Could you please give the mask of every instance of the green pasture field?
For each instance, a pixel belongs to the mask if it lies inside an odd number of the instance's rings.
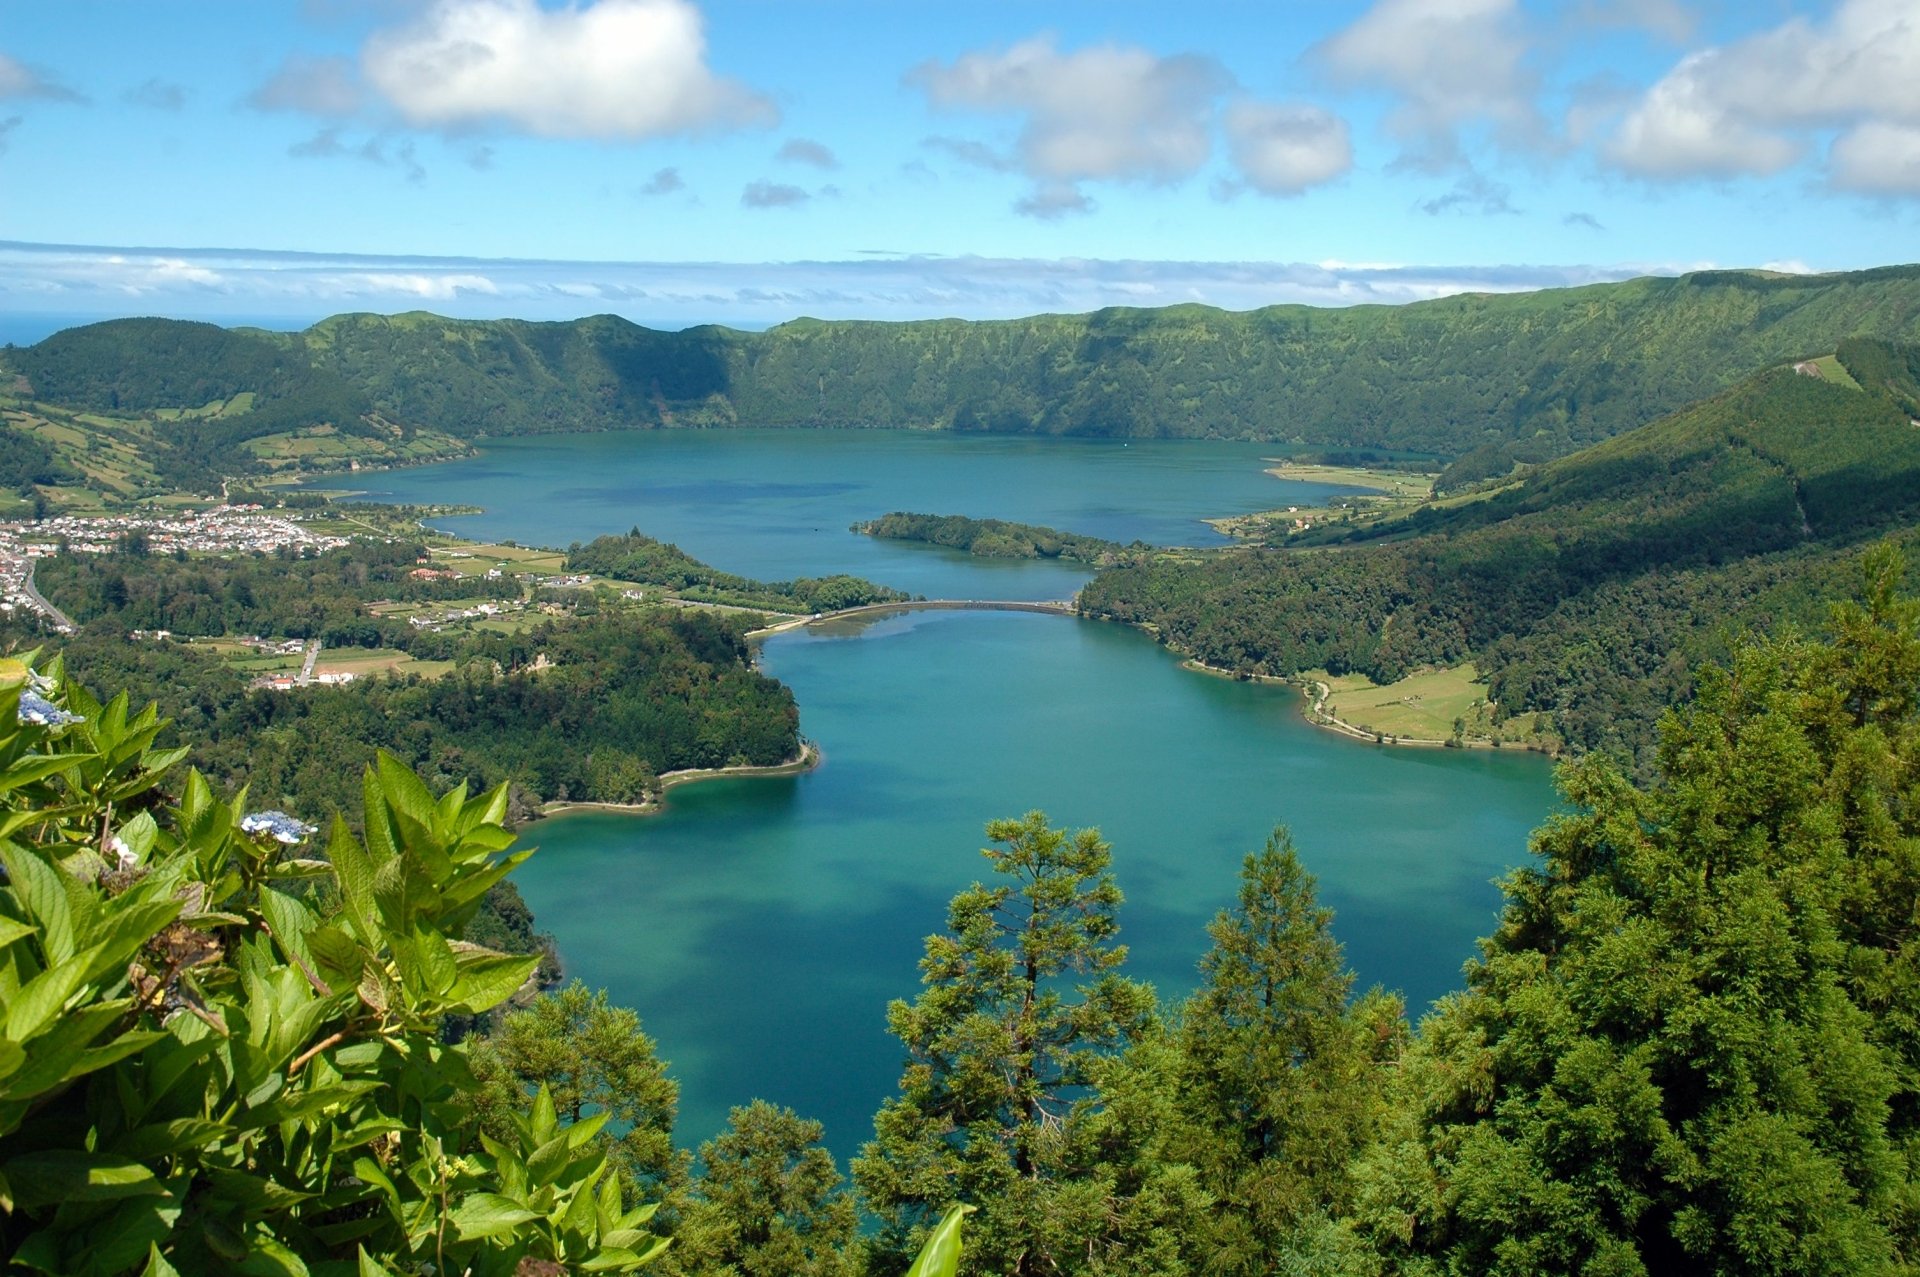
[[[1443,741],[1453,737],[1456,720],[1464,720],[1463,739],[1469,743],[1499,741],[1518,745],[1536,742],[1532,715],[1523,715],[1496,726],[1486,699],[1487,688],[1474,664],[1469,663],[1452,668],[1418,673],[1383,687],[1360,674],[1333,676],[1323,670],[1309,671],[1303,677],[1328,685],[1330,693],[1323,707],[1334,717],[1362,731],[1426,741]]]
[[[1823,379],[1843,387],[1858,391],[1862,389],[1858,382],[1838,360],[1834,355],[1825,355],[1811,361],[1820,371]]]

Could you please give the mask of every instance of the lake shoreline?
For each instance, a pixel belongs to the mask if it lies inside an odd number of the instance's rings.
[[[1206,676],[1233,681],[1288,685],[1300,691],[1303,699],[1302,716],[1312,725],[1356,741],[1383,746],[1438,749],[1492,750],[1541,753],[1554,757],[1552,753],[1530,745],[1498,745],[1488,740],[1447,740],[1380,733],[1340,719],[1323,708],[1333,692],[1325,681],[1301,676],[1290,677],[1244,674],[1208,664],[1192,657],[1183,657],[1180,668]]]
[[[665,794],[673,788],[713,779],[765,778],[801,775],[817,769],[824,761],[823,751],[811,741],[803,741],[800,755],[796,758],[774,765],[744,765],[715,768],[678,769],[659,776],[659,797],[636,803],[624,803],[597,801],[551,801],[542,805],[539,812],[540,819],[579,812],[612,812],[635,816],[653,816],[665,810]]]

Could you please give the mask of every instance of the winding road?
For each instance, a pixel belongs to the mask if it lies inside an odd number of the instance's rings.
[[[28,559],[22,582],[23,591],[36,607],[46,615],[64,632],[72,632],[78,629],[74,621],[39,593],[34,582],[34,560]]]

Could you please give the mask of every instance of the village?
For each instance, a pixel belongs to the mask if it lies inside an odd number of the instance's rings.
[[[0,613],[24,608],[43,613],[59,632],[71,632],[74,623],[36,591],[32,577],[33,560],[63,552],[105,554],[137,544],[149,553],[252,554],[292,553],[306,556],[348,544],[346,538],[318,534],[285,517],[268,514],[257,504],[220,505],[205,510],[168,514],[125,514],[95,517],[65,515],[39,521],[0,524]]]

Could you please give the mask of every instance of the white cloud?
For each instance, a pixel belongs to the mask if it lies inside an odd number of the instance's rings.
[[[1683,43],[1692,36],[1699,20],[1682,0],[1580,0],[1570,14],[1574,23],[1591,27],[1641,29],[1675,43]]]
[[[1018,115],[1022,122],[1012,159],[1037,185],[1022,207],[1043,216],[1085,202],[1076,184],[1093,179],[1168,184],[1192,176],[1211,157],[1211,122],[1219,99],[1233,81],[1215,60],[1194,54],[1162,57],[1142,48],[1108,44],[1062,53],[1050,36],[1039,36],[1001,50],[969,52],[948,65],[928,62],[906,76],[937,109]]]
[[[545,137],[632,140],[705,130],[774,125],[779,115],[770,100],[709,70],[701,15],[689,0],[606,0],[546,10],[532,0],[440,0],[414,24],[370,36],[361,56],[366,80],[404,119],[415,126],[453,130],[500,125]]]
[[[686,184],[678,169],[673,167],[664,167],[657,170],[636,192],[643,196],[659,196],[673,193],[685,189]]]
[[[832,151],[822,143],[806,138],[791,138],[783,144],[775,156],[776,161],[796,163],[829,170],[838,168],[840,163]]]
[[[1065,182],[1038,183],[1029,194],[1016,201],[1013,209],[1022,215],[1044,220],[1056,220],[1064,217],[1090,214],[1094,209],[1095,203],[1076,184]]]
[[[1512,193],[1509,187],[1470,168],[1456,180],[1451,190],[1418,205],[1420,210],[1432,216],[1453,212],[1477,212],[1489,215],[1515,215],[1521,211],[1512,205]]]
[[[43,73],[4,54],[0,54],[0,100],[12,98],[37,98],[75,102],[84,100],[78,93],[56,82]]]
[[[1353,150],[1347,122],[1317,107],[1297,104],[1278,105],[1241,100],[1228,107],[1224,123],[1231,158],[1247,186],[1265,195],[1293,196],[1345,174],[1353,165]]]
[[[183,109],[189,96],[185,86],[168,82],[155,77],[147,80],[123,95],[123,100],[133,105],[164,111],[177,112]]]
[[[1883,196],[1920,196],[1920,126],[1882,121],[1866,121],[1836,139],[1829,156],[1829,176],[1836,186],[1853,192]]]
[[[1715,65],[1724,55],[1718,50],[1692,55],[1649,91],[1645,98],[1630,112],[1604,151],[1615,163],[1637,175],[1656,178],[1715,177],[1777,173],[1798,161],[1805,148],[1799,141],[1759,127],[1722,98],[1714,89]]]
[[[743,189],[741,200],[742,207],[754,209],[764,209],[799,206],[809,201],[812,197],[809,192],[797,186],[772,182],[762,179],[750,183]]]
[[[1014,172],[1020,167],[1017,158],[1000,153],[984,143],[971,139],[942,136],[929,136],[921,142],[925,148],[945,153],[964,164],[994,172]]]
[[[247,104],[262,111],[285,111],[329,117],[347,117],[359,112],[364,96],[350,61],[336,57],[309,57],[296,55],[287,59],[273,75],[247,98]]]
[[[452,315],[565,318],[610,311],[660,326],[722,321],[751,327],[809,314],[830,318],[900,319],[945,316],[991,318],[1197,301],[1236,310],[1287,302],[1332,305],[1412,301],[1462,292],[1511,292],[1622,279],[1668,269],[1638,264],[1617,267],[1435,266],[1402,263],[1045,259],[889,255],[882,259],[748,263],[686,262],[590,262],[58,246],[0,242],[0,309],[78,315],[284,316],[305,323],[342,310],[401,311],[425,301]]]
[[[1684,58],[1638,101],[1606,148],[1607,159],[1632,174],[1663,179],[1771,174],[1790,166],[1811,150],[1820,133],[1838,131],[1829,153],[1829,177],[1836,187],[1879,194],[1920,194],[1920,178],[1912,168],[1914,130],[1920,129],[1920,14],[1910,0],[1843,0],[1823,22],[1797,17],[1730,45],[1699,51]]]
[[[1442,171],[1458,162],[1462,149],[1461,130],[1469,126],[1489,126],[1499,141],[1512,146],[1536,145],[1545,137],[1545,127],[1535,103],[1536,77],[1527,65],[1529,46],[1517,0],[1380,0],[1363,16],[1315,48],[1312,56],[1337,83],[1383,91],[1400,101],[1387,120],[1389,130],[1402,146],[1401,163],[1428,171]]]

